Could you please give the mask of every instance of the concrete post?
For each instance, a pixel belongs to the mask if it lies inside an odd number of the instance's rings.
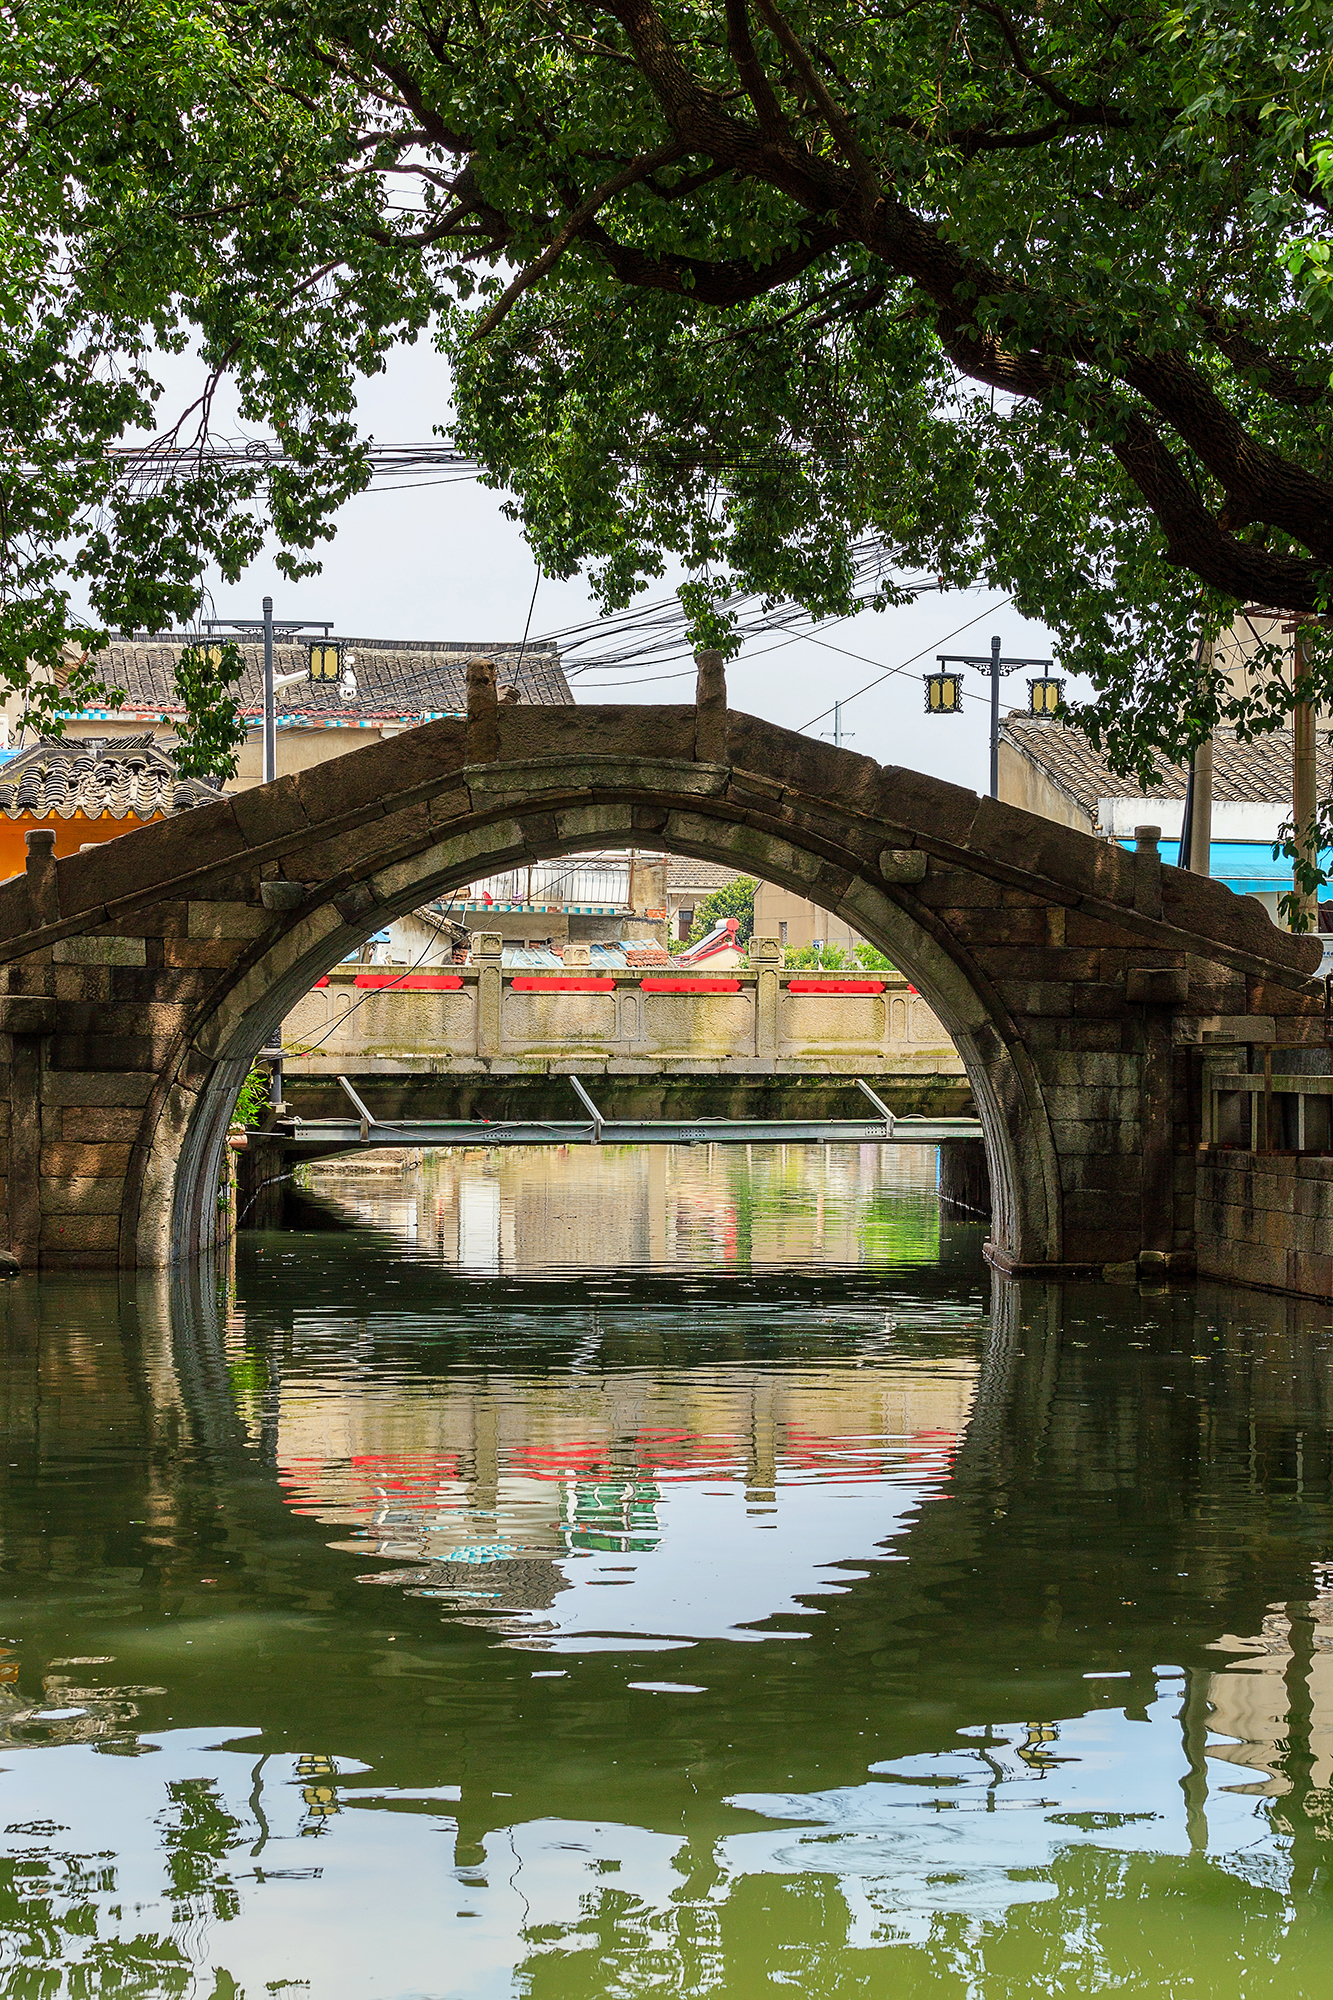
[[[1161,834],[1160,826],[1135,826],[1135,851],[1136,875],[1134,897],[1134,907],[1138,914],[1160,920],[1162,914],[1161,859],[1158,845]]]
[[[1301,860],[1311,866],[1318,866],[1315,706],[1309,695],[1308,637],[1304,626],[1297,624],[1294,637],[1294,689],[1296,696],[1294,715],[1293,821],[1296,851]],[[1302,931],[1317,929],[1317,892],[1302,885],[1298,872],[1293,877],[1293,930]]]
[[[472,959],[479,969],[477,996],[477,1054],[482,1057],[499,1057],[502,1045],[502,939],[498,933],[476,933],[472,943]]]
[[[1193,801],[1189,854],[1181,857],[1182,864],[1196,874],[1209,875],[1211,870],[1211,833],[1213,813],[1213,739],[1211,735],[1195,747],[1193,759]],[[1200,678],[1211,674],[1213,658],[1213,642],[1209,639],[1203,643],[1200,661]]]
[[[782,949],[778,940],[773,938],[751,938],[749,952],[751,963],[757,970],[755,1018],[756,1040],[755,1055],[762,1058],[776,1061],[779,1039],[779,985],[778,972],[782,963]]]

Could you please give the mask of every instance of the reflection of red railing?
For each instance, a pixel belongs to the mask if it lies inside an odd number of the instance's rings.
[[[748,1432],[719,1430],[704,1434],[667,1426],[645,1426],[635,1434],[625,1457],[611,1443],[582,1440],[509,1446],[501,1450],[501,1474],[572,1487],[618,1479],[652,1483],[668,1488],[715,1480],[730,1484],[741,1480],[752,1441]],[[459,1452],[363,1453],[343,1458],[292,1457],[281,1462],[277,1477],[285,1504],[295,1515],[338,1513],[371,1518],[388,1503],[423,1518],[456,1513],[462,1503],[457,1489],[472,1483]],[[838,1436],[783,1422],[775,1439],[777,1483],[853,1484],[897,1481],[927,1488],[944,1485],[961,1442],[957,1432],[923,1428],[906,1437]]]

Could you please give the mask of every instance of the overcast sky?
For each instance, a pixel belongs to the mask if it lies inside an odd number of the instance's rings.
[[[502,498],[469,478],[432,485],[368,491],[341,509],[337,538],[323,549],[323,574],[292,586],[264,555],[235,586],[214,586],[217,616],[258,617],[265,592],[273,594],[276,616],[333,622],[338,633],[361,638],[446,640],[482,644],[521,638],[537,571],[520,529],[501,514]],[[987,786],[987,682],[975,671],[964,679],[970,695],[959,718],[925,715],[921,674],[934,670],[936,651],[988,654],[991,634],[1000,634],[1006,654],[1046,656],[1050,635],[1005,606],[999,592],[928,594],[910,606],[821,627],[816,640],[785,641],[773,633],[756,636],[727,670],[731,704],[794,729],[832,732],[832,702],[845,701],[842,722],[848,745],[883,762],[906,764],[982,791]],[[428,440],[449,418],[449,375],[445,364],[425,342],[396,352],[387,373],[363,385],[362,427],[381,444]],[[576,701],[687,701],[692,695],[692,669],[648,662],[611,673],[593,671],[572,681]],[[532,637],[544,637],[596,615],[596,606],[584,582],[541,580],[532,617]],[[173,391],[161,408],[167,418],[194,366],[184,360],[164,363]],[[1016,673],[1003,684],[1002,708],[1027,704],[1026,678]],[[669,594],[673,578],[650,589],[649,598]],[[889,670],[905,669],[861,692]],[[224,410],[217,428],[230,427]]]

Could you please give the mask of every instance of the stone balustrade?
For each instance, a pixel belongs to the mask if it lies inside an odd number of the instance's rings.
[[[339,966],[302,998],[283,1023],[287,1075],[314,1075],[384,1066],[498,1074],[594,1066],[629,1075],[666,1071],[679,1074],[830,1073],[962,1077],[964,1068],[942,1023],[903,975],[893,971],[823,973],[782,969],[778,954],[720,974],[656,967],[603,974],[568,960],[562,973],[502,966],[498,953],[475,949],[473,964],[427,971]]]

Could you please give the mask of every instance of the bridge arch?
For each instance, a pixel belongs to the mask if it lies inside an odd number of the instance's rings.
[[[361,921],[349,923],[330,900],[308,909],[258,953],[223,994],[193,1041],[191,1054],[208,1058],[212,1071],[180,1131],[169,1114],[160,1119],[145,1181],[174,1189],[166,1241],[161,1204],[141,1205],[138,1262],[170,1262],[207,1244],[227,1132],[238,1090],[257,1053],[305,990],[374,930],[437,897],[526,859],[544,859],[645,842],[644,812],[658,800],[679,796],[680,767],[671,760],[639,760],[631,772],[611,758],[601,783],[618,794],[593,804],[551,808],[551,773],[532,763],[494,766],[490,776],[507,791],[504,816],[474,815],[432,844],[374,872],[365,883],[374,899]],[[995,1241],[1023,1263],[1060,1261],[1059,1167],[1039,1082],[1015,1025],[979,971],[848,853],[847,879],[836,909],[905,972],[946,1026],[963,1061],[986,1137]],[[721,801],[695,793],[687,811],[673,810],[651,836],[671,851],[745,870],[805,895],[813,895],[825,876],[838,829],[833,811],[819,843],[740,824]]]
[[[668,708],[490,709],[428,726],[55,863],[48,849],[30,855],[27,875],[0,886],[0,1034],[12,1043],[10,1233],[28,1262],[161,1266],[206,1248],[216,1231],[216,1190],[234,1098],[253,1057],[305,990],[384,922],[487,873],[595,847],[646,845],[737,867],[798,891],[872,939],[917,985],[956,1042],[985,1132],[993,1195],[992,1253],[1003,1268],[1054,1271],[1152,1255],[1188,1257],[1193,1209],[1177,1168],[1191,1157],[1189,1048],[1204,1020],[1315,1008],[1307,979],[1319,945],[1277,932],[1259,907],[1211,882],[1164,868],[1152,847],[1133,855],[992,800],[729,711],[702,683],[698,705]]]

